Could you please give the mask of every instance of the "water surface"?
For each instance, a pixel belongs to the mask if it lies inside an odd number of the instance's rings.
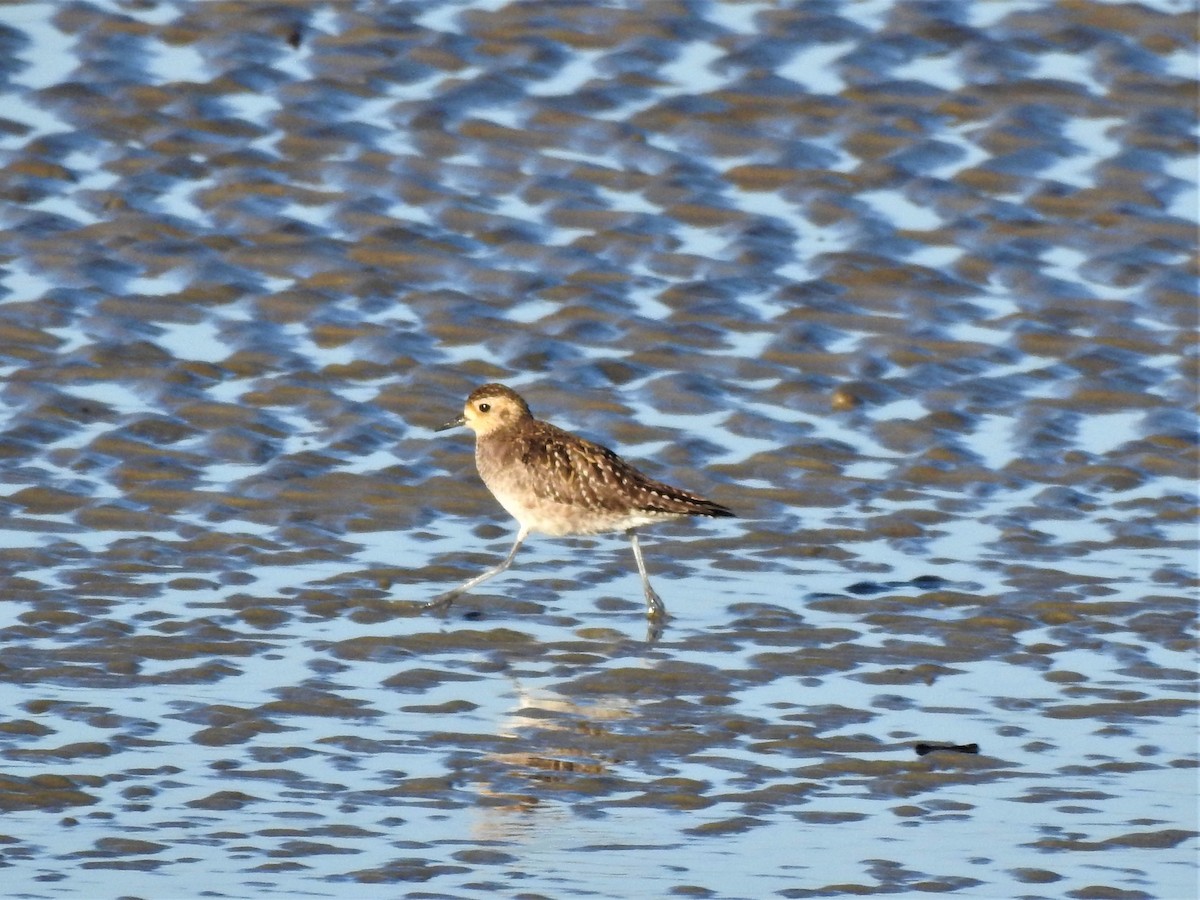
[[[1190,3],[992,3],[241,3],[13,3],[0,9],[5,81],[0,100],[0,711],[0,850],[7,896],[796,897],[945,892],[967,897],[1187,898],[1196,888],[1196,52]],[[515,529],[475,477],[467,433],[432,433],[485,380],[512,383],[542,416],[616,448],[651,473],[735,507],[741,518],[659,528],[643,540],[654,582],[675,618],[651,641],[626,541],[531,539],[513,570],[459,601],[445,620],[420,613],[420,602],[500,559]]]

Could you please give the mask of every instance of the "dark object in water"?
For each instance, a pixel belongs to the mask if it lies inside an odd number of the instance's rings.
[[[914,750],[920,757],[936,751],[944,751],[971,754],[978,754],[980,749],[978,743],[972,743],[963,745],[949,744],[937,744],[922,742],[915,744]]]

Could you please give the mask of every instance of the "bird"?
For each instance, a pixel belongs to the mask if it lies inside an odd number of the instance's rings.
[[[470,392],[461,415],[437,428],[438,432],[466,425],[475,433],[475,460],[479,476],[501,506],[517,521],[519,527],[514,544],[503,561],[427,602],[427,609],[445,612],[457,597],[508,569],[525,540],[534,532],[552,536],[587,535],[620,531],[628,535],[644,592],[647,618],[654,624],[667,620],[666,607],[651,585],[636,530],[642,526],[691,516],[730,517],[737,515],[727,507],[690,492],[650,478],[609,449],[534,417],[526,401],[514,390],[500,383],[487,383]]]

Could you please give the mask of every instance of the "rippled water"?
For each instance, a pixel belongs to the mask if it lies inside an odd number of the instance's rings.
[[[1197,894],[1196,50],[1192,3],[1037,2],[346,3],[105,2],[0,5],[0,391],[0,853],[6,896],[808,897],[921,892],[975,897],[1184,898]],[[474,476],[469,434],[431,432],[486,380],[516,385],[540,415],[612,446],[653,474],[736,508],[741,518],[660,528],[643,539],[654,582],[674,617],[660,639],[648,640],[638,579],[623,539],[530,540],[511,571],[461,600],[445,620],[420,613],[420,602],[500,559],[516,530]]]

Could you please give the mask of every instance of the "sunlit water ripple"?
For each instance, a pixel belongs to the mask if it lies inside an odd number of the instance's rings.
[[[1012,2],[378,3],[245,4],[101,1],[2,6],[0,273],[0,760],[5,896],[829,897],[922,892],[974,897],[1184,898],[1196,895],[1196,57],[1192,3]],[[739,519],[662,527],[643,540],[655,582],[675,617],[658,640],[647,634],[636,573],[623,540],[530,541],[512,571],[459,601],[445,620],[420,613],[419,603],[500,558],[514,529],[475,477],[466,433],[432,433],[486,380],[517,386],[542,416],[616,448],[654,474],[736,508]]]

